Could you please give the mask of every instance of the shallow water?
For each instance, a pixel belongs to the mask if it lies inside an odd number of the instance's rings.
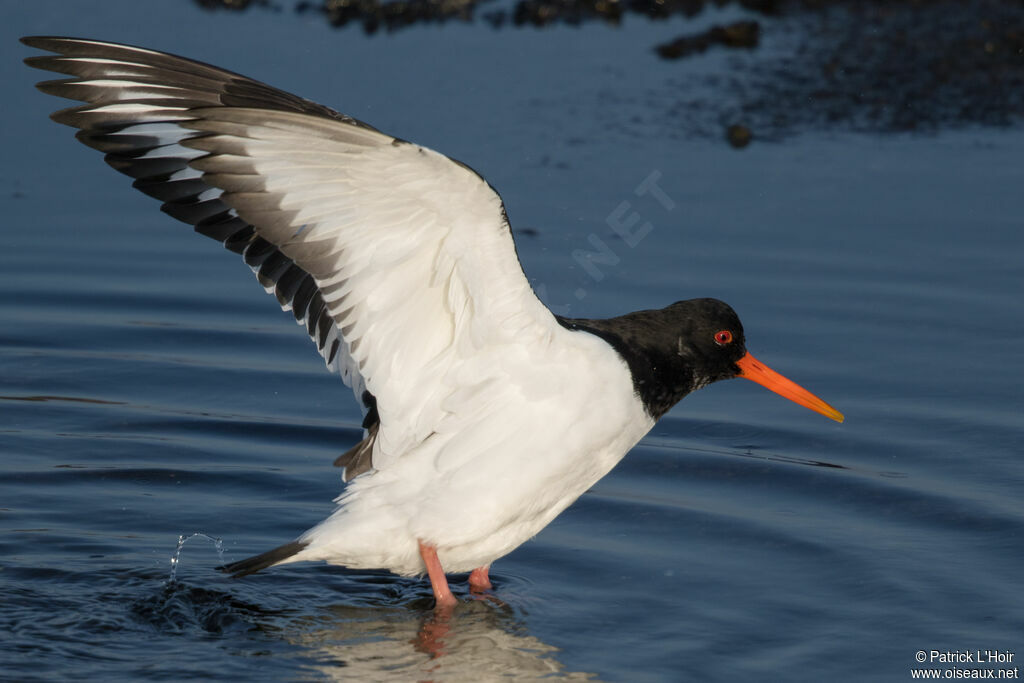
[[[561,678],[576,680],[909,680],[917,650],[1002,650],[1024,657],[1024,538],[1022,232],[1024,133],[1020,127],[943,130],[927,135],[811,131],[734,151],[721,138],[681,134],[662,103],[686,98],[677,85],[728,69],[731,57],[715,51],[680,64],[658,61],[649,47],[697,26],[742,16],[735,8],[696,20],[495,32],[483,25],[426,26],[384,36],[332,30],[314,17],[287,12],[209,13],[187,3],[79,2],[72,17],[53,0],[2,8],[0,58],[6,83],[0,194],[4,216],[0,311],[0,674],[3,678],[462,680]],[[719,383],[687,398],[607,477],[532,541],[495,564],[491,599],[465,599],[448,621],[433,614],[428,582],[313,565],[289,566],[237,581],[213,571],[221,560],[212,542],[199,536],[185,542],[169,582],[179,536],[200,532],[222,540],[227,561],[285,542],[329,513],[341,482],[330,461],[360,437],[358,408],[341,382],[327,373],[306,337],[259,287],[238,258],[166,216],[46,116],[61,103],[31,88],[46,75],[21,66],[20,34],[79,34],[157,47],[230,68],[312,98],[466,162],[483,173],[505,198],[525,270],[549,306],[577,316],[611,315],[695,296],[722,297],[741,313],[753,353],[843,410],[847,422],[840,426],[745,382]],[[607,222],[616,211],[635,212],[652,227],[634,247],[615,237]],[[573,252],[595,249],[595,237],[614,255],[615,265],[581,267]],[[654,174],[668,201],[635,190]]]

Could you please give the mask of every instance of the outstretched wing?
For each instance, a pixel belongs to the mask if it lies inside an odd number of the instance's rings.
[[[489,346],[523,336],[548,336],[558,324],[529,288],[516,255],[503,205],[497,193],[472,169],[425,148],[399,140],[325,107],[233,73],[190,60],[140,48],[81,39],[36,37],[22,39],[25,44],[58,54],[27,58],[28,65],[72,76],[39,84],[42,91],[86,103],[54,114],[54,120],[79,128],[78,139],[103,152],[109,165],[137,179],[133,186],[163,202],[163,210],[242,255],[264,287],[307,328],[325,360],[353,389],[367,412],[368,440],[340,459],[349,478],[372,465],[379,469],[431,435],[444,414],[445,399],[459,391],[460,374],[451,368]]]

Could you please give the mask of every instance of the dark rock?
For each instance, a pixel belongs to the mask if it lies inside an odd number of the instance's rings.
[[[731,146],[738,149],[743,148],[750,144],[753,138],[752,131],[745,126],[737,124],[728,126],[726,133],[726,137]]]
[[[671,42],[656,46],[655,50],[663,59],[677,59],[706,51],[710,47],[717,44],[733,48],[751,48],[756,47],[759,41],[760,27],[757,21],[740,21],[726,26],[715,26],[703,33],[691,36],[683,36]]]

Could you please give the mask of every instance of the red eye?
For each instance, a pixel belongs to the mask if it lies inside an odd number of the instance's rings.
[[[730,330],[722,330],[715,333],[714,337],[715,343],[721,346],[728,344],[733,341],[733,336]]]

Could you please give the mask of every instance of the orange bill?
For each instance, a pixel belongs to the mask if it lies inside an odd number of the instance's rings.
[[[788,399],[828,417],[838,422],[843,422],[844,417],[841,413],[824,401],[810,392],[766,366],[756,359],[748,352],[736,363],[741,371],[739,376],[749,379]]]

